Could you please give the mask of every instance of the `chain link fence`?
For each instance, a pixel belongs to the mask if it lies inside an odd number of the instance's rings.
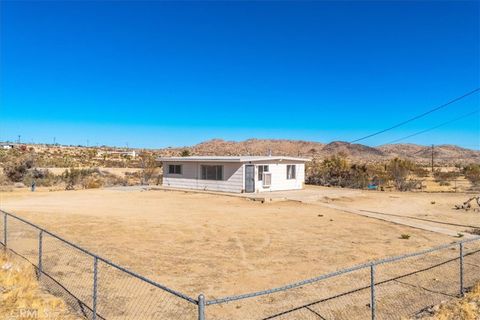
[[[55,295],[63,298],[74,311],[88,319],[198,319],[198,300],[159,284],[92,253],[42,228],[14,215],[2,211],[3,215],[0,220],[0,241],[5,248],[29,261],[36,269],[39,281],[43,288]]]
[[[480,238],[472,238],[411,254],[376,261],[341,270],[281,287],[252,293],[207,300],[201,294],[195,299],[164,286],[104,259],[21,218],[2,211],[3,217],[0,221],[0,240],[5,247],[26,259],[36,268],[40,283],[50,292],[61,297],[75,310],[88,319],[197,319],[202,320],[255,319],[295,320],[324,319],[401,319],[418,316],[428,313],[428,308],[449,299],[462,296],[466,291],[480,281]]]

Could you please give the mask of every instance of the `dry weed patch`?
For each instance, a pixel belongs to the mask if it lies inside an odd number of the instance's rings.
[[[26,262],[7,253],[1,252],[0,255],[0,319],[18,320],[29,319],[55,320],[64,319],[68,320],[79,319],[79,317],[72,315],[64,301],[52,295],[42,291],[37,280],[34,268]]]

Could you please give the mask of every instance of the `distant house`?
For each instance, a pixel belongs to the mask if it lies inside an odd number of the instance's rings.
[[[14,145],[12,144],[2,144],[1,147],[1,149],[13,149],[14,147]]]
[[[206,190],[236,193],[247,193],[302,189],[304,185],[305,169],[305,163],[310,159],[280,156],[193,156],[189,157],[169,157],[159,158],[163,166],[163,179],[162,184],[169,187]]]

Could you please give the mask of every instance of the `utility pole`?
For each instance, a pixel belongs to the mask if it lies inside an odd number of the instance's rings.
[[[432,177],[434,173],[434,144],[432,144],[431,149],[431,165]]]
[[[56,137],[53,137],[53,145],[57,144],[56,143]]]
[[[18,144],[22,143],[21,142],[21,135],[18,135]]]

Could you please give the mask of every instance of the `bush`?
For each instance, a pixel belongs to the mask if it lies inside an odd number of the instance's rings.
[[[314,163],[307,168],[307,176],[306,183],[328,186],[334,186],[356,188],[364,188],[368,186],[370,179],[368,170],[365,165],[358,165],[356,164],[350,165],[343,155],[334,155],[322,161],[320,164]]]
[[[448,181],[456,180],[454,179],[458,178],[459,174],[458,172],[451,171],[447,172],[443,172],[440,170],[435,170],[434,173],[434,180],[442,186],[446,186],[450,185],[450,182]]]
[[[160,171],[156,160],[154,155],[152,154],[148,154],[144,153],[139,156],[140,160],[141,166],[143,169],[143,174],[141,180],[141,184],[148,184],[151,179],[152,181],[152,179],[158,183],[159,177],[159,171]]]
[[[123,185],[127,185],[126,179],[120,177],[105,171],[101,171],[97,168],[86,168],[78,169],[72,168],[64,171],[61,177],[62,181],[64,181],[66,185],[66,190],[73,190],[76,186],[80,186],[85,189],[96,188],[100,188],[106,186]]]
[[[413,170],[413,172],[417,177],[424,178],[429,176],[430,171],[422,167],[418,166],[416,166]]]
[[[61,179],[46,169],[42,170],[36,169],[32,169],[34,170],[29,170],[26,176],[24,177],[23,182],[26,186],[31,186],[33,181],[35,181],[36,186],[52,186],[58,183]]]
[[[191,155],[190,151],[188,149],[184,149],[184,151],[183,149],[180,155],[182,157],[187,157]]]
[[[421,182],[416,180],[408,179],[411,174],[416,168],[415,164],[409,160],[396,158],[393,159],[387,164],[386,169],[389,178],[393,183],[396,189],[400,191],[408,191],[416,188],[421,187]]]
[[[465,176],[465,178],[469,180],[474,186],[480,186],[480,164],[471,164],[463,168],[463,172]]]
[[[8,179],[12,182],[22,182],[24,178],[28,172],[29,169],[33,167],[33,161],[31,160],[24,160],[26,161],[21,161],[9,166],[4,167],[4,172]]]

